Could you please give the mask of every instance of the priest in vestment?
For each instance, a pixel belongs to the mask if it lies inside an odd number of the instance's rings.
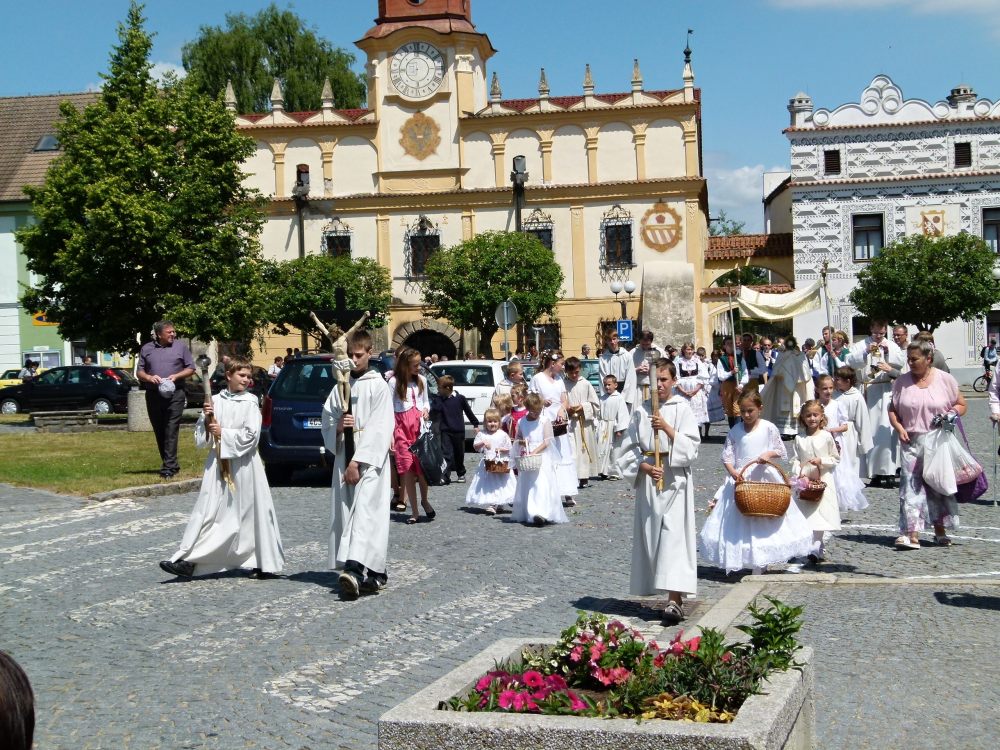
[[[579,487],[583,488],[589,485],[589,478],[598,474],[600,470],[594,421],[600,412],[601,404],[596,391],[591,383],[581,376],[582,363],[577,357],[569,357],[565,364],[565,382],[568,399],[569,431],[575,442],[577,472]]]
[[[336,454],[332,484],[332,518],[329,547],[329,566],[343,571],[339,578],[342,595],[349,599],[381,589],[387,582],[387,552],[390,517],[391,478],[389,454],[394,428],[393,400],[389,387],[379,371],[367,369],[372,347],[370,333],[359,331],[348,337],[348,355],[351,359],[350,390],[350,412],[345,415],[345,403],[339,387],[334,387],[324,406],[322,414],[322,431],[326,447]],[[343,431],[350,426],[353,439],[353,455],[347,455],[349,447]]]
[[[811,366],[808,358],[798,347],[795,338],[790,336],[785,339],[785,349],[775,364],[770,378],[760,393],[763,404],[762,417],[776,426],[782,435],[795,436],[799,429],[798,417],[802,404],[814,398],[815,392]]]
[[[656,366],[656,384],[659,401],[658,414],[650,417],[643,405],[637,405],[633,411],[618,465],[626,479],[632,481],[635,488],[635,509],[630,587],[630,594],[644,596],[666,591],[669,599],[662,614],[665,624],[674,624],[683,619],[682,595],[697,593],[697,557],[693,478],[691,467],[697,456],[700,445],[699,426],[685,398],[673,393],[676,377],[673,363],[661,359]],[[654,438],[659,443],[660,467],[654,464]],[[658,488],[657,480],[662,476],[662,489]]]
[[[895,342],[887,338],[887,323],[883,321],[872,321],[869,336],[851,346],[846,364],[856,369],[859,384],[868,407],[872,435],[873,447],[861,461],[861,477],[871,479],[873,485],[881,485],[883,481],[890,485],[894,483],[898,462],[898,438],[889,421],[888,408],[891,398],[893,384],[892,371],[901,371],[904,365],[905,354]]]

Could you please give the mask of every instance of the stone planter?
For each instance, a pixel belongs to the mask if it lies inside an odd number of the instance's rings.
[[[512,638],[500,641],[379,718],[378,745],[380,750],[578,750],[584,748],[599,750],[773,750],[806,750],[814,747],[814,722],[812,650],[807,648],[799,652],[798,659],[806,663],[802,669],[777,674],[764,688],[766,693],[748,698],[731,724],[697,724],[657,720],[638,723],[633,719],[602,719],[524,714],[452,712],[437,709],[438,704],[470,689],[478,678],[493,668],[497,662],[519,656],[522,649],[533,644]]]

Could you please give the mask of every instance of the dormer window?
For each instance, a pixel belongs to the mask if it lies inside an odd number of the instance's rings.
[[[956,142],[954,145],[954,152],[955,168],[968,168],[972,166],[972,146],[971,142]]]
[[[38,152],[57,151],[61,147],[56,136],[51,134],[46,134],[41,137],[36,144],[33,151]]]

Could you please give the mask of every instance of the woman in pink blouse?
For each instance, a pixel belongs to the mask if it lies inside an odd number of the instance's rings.
[[[895,542],[897,549],[920,549],[919,532],[924,529],[928,521],[933,524],[936,543],[943,546],[952,544],[945,528],[958,528],[957,502],[954,495],[943,496],[924,484],[922,478],[922,457],[924,439],[933,429],[934,416],[951,413],[961,416],[966,413],[966,403],[953,376],[932,366],[934,347],[925,341],[915,341],[907,347],[906,356],[909,371],[899,376],[893,385],[889,416],[890,423],[899,436],[901,456],[899,535]]]

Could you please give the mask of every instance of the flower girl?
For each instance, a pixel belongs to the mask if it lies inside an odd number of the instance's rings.
[[[491,408],[486,410],[484,417],[484,430],[477,433],[473,443],[473,448],[482,455],[479,465],[467,491],[465,504],[469,506],[483,508],[488,515],[495,515],[499,506],[512,503],[516,488],[516,478],[510,471],[509,460],[512,444],[510,437],[500,429],[501,416],[499,409]],[[508,471],[490,471],[491,467],[506,468]]]
[[[543,414],[544,402],[539,394],[529,393],[525,401],[528,414],[518,421],[513,455],[518,457],[518,472],[513,507],[513,520],[541,526],[547,523],[565,523],[569,520],[562,506],[559,484],[551,449],[553,441],[552,424]],[[526,466],[521,457],[536,457],[537,467]]]
[[[873,447],[873,439],[869,411],[864,396],[856,389],[857,375],[853,368],[845,366],[838,368],[835,377],[837,392],[834,397],[849,428],[841,445],[841,463],[848,466],[850,471],[861,479],[862,457],[866,457]],[[867,506],[867,502],[858,510]]]
[[[750,567],[756,575],[762,573],[765,566],[809,554],[812,549],[812,530],[795,503],[791,503],[784,516],[777,518],[743,516],[735,503],[735,485],[743,468],[755,462],[786,458],[786,451],[779,432],[773,424],[761,418],[762,401],[756,392],[747,392],[739,398],[738,404],[741,421],[728,432],[721,458],[728,475],[715,494],[715,505],[699,536],[703,555],[709,562],[730,572]],[[761,464],[745,471],[743,478],[749,481],[783,482],[780,473],[772,466]]]
[[[795,486],[800,478],[818,480],[826,484],[821,498],[817,500],[801,499],[799,490],[794,493],[795,504],[805,517],[813,532],[814,551],[809,554],[809,559],[814,563],[824,560],[824,536],[826,532],[839,530],[841,526],[834,472],[840,460],[838,450],[833,437],[826,429],[826,419],[822,405],[816,400],[809,400],[802,405],[799,415],[800,430],[795,439],[792,472],[796,479]]]
[[[823,408],[827,423],[826,429],[833,437],[837,445],[840,459],[833,473],[833,477],[840,511],[863,510],[869,505],[864,493],[864,485],[859,476],[856,456],[857,448],[857,437],[844,410],[847,404],[833,398],[834,386],[834,378],[828,375],[821,375],[816,382],[817,399]]]

